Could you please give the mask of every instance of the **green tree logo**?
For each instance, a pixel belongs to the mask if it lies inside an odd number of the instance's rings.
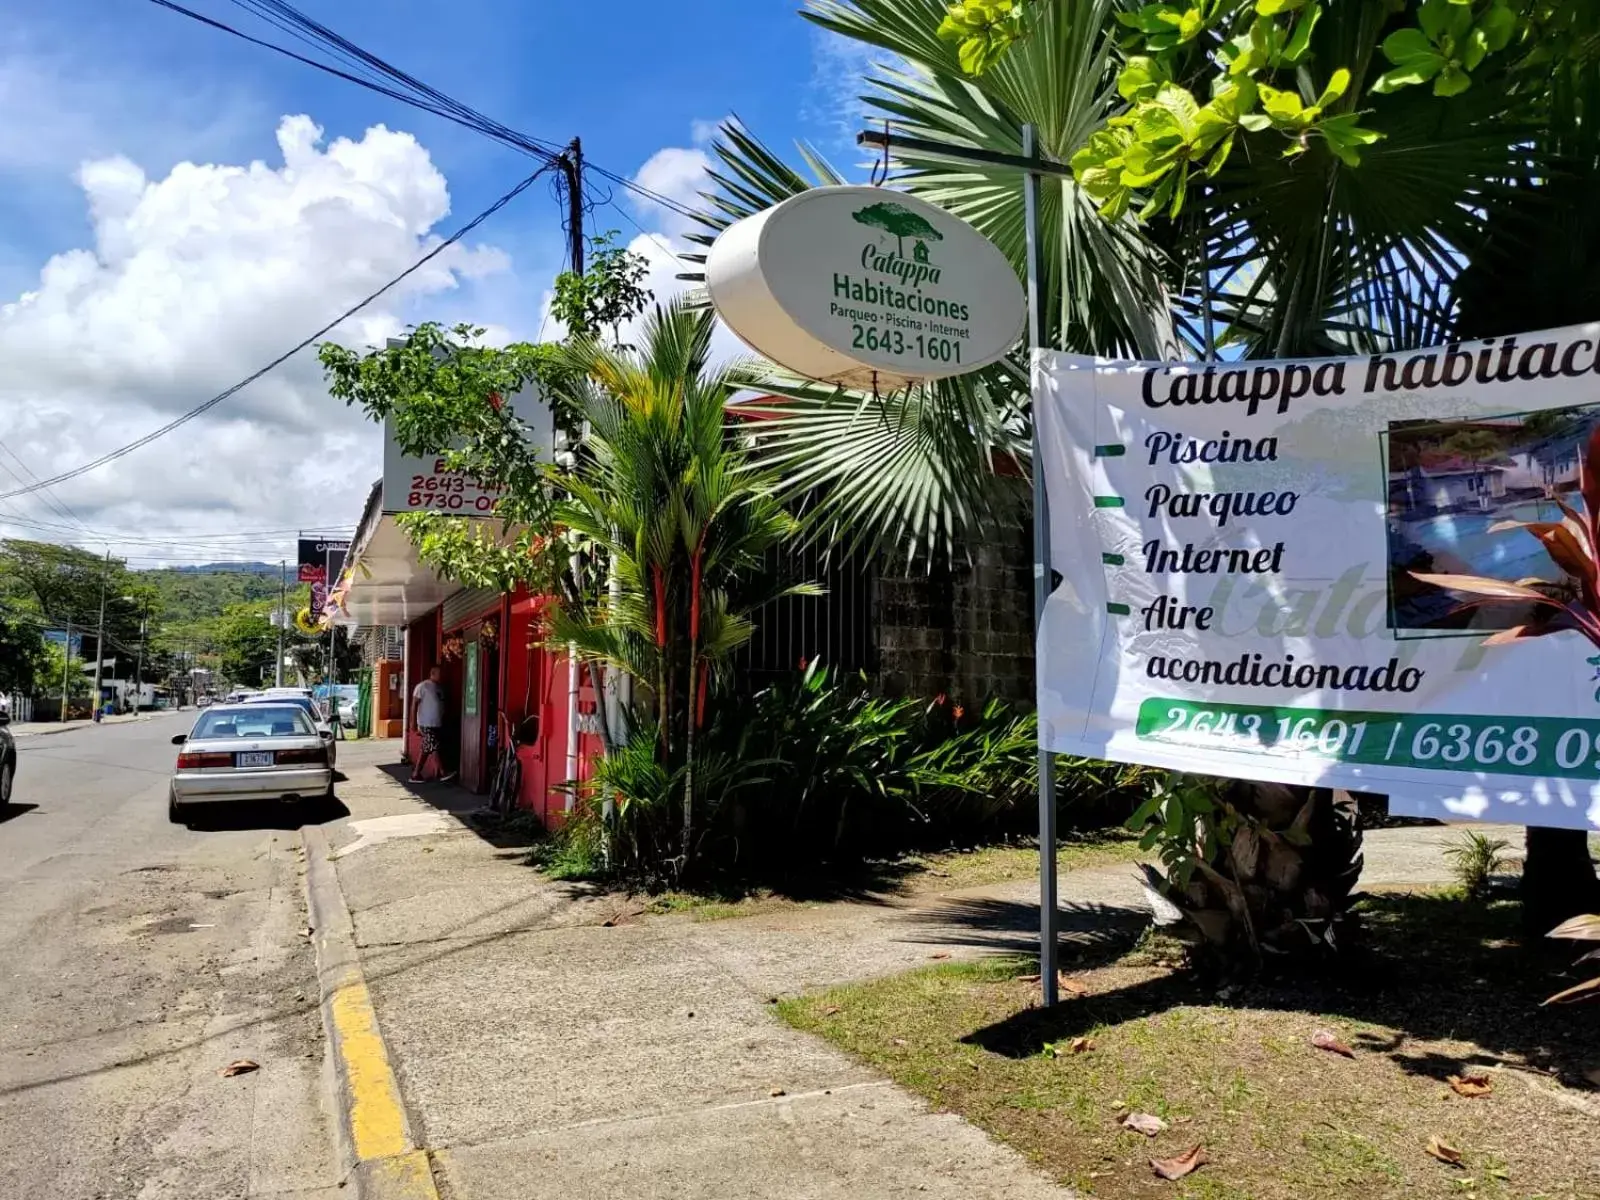
[[[853,213],[853,219],[860,224],[883,229],[897,238],[897,253],[904,258],[903,238],[910,236],[919,239],[917,262],[927,262],[926,241],[942,241],[942,235],[922,216],[900,205],[889,202],[878,202]]]

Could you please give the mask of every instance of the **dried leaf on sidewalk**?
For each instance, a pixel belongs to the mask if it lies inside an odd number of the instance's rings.
[[[1462,1165],[1462,1151],[1435,1135],[1430,1137],[1425,1148],[1427,1154],[1446,1164],[1458,1166]]]
[[[938,960],[949,959],[951,956],[949,952],[937,952],[928,956],[932,960]]]
[[[1355,1055],[1352,1049],[1329,1030],[1319,1029],[1314,1032],[1311,1039],[1311,1044],[1316,1048],[1353,1059]]]
[[[1125,1129],[1153,1138],[1168,1128],[1167,1122],[1155,1115],[1142,1112],[1129,1112],[1121,1118],[1120,1125]]]
[[[1060,991],[1069,995],[1076,996],[1088,995],[1091,989],[1080,980],[1064,975],[1058,975],[1058,986]]]
[[[1036,973],[1032,974],[1022,975],[1015,977],[1017,982],[1030,983],[1038,983],[1041,979],[1041,975]]]
[[[1070,1049],[1073,1054],[1078,1054],[1093,1050],[1095,1046],[1093,1039],[1085,1036],[1081,1036],[1073,1038],[1070,1044]]]
[[[1174,1157],[1165,1159],[1150,1159],[1150,1164],[1156,1175],[1165,1180],[1179,1180],[1210,1160],[1202,1145],[1196,1144],[1184,1153]]]
[[[223,1077],[231,1077],[253,1072],[259,1069],[259,1064],[253,1060],[245,1059],[239,1059],[230,1063],[218,1073]]]
[[[1458,1075],[1452,1075],[1447,1078],[1452,1090],[1459,1095],[1470,1098],[1485,1097],[1493,1093],[1493,1086],[1487,1072],[1479,1071]]]
[[[828,1016],[836,1015],[842,1011],[841,1006],[837,1005],[831,1005],[826,1008],[823,1015]]]
[[[772,1097],[781,1097],[787,1094],[784,1088],[778,1087],[774,1087],[770,1089],[769,1094]]]
[[[314,937],[314,927],[308,926],[301,931],[301,936],[308,938]]]

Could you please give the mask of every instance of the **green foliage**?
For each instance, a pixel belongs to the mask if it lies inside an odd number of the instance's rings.
[[[1504,870],[1508,862],[1505,853],[1511,846],[1507,841],[1470,830],[1462,832],[1456,842],[1444,850],[1451,872],[1468,896],[1478,899],[1485,895],[1491,877]]]
[[[64,678],[66,683],[69,699],[86,698],[91,690],[90,682],[83,672],[83,661],[75,655],[68,658],[64,644],[52,641],[45,643],[41,668],[37,674],[34,695],[59,697]]]
[[[1322,955],[1340,950],[1351,936],[1353,891],[1361,870],[1361,840],[1355,800],[1323,789],[1302,789],[1174,773],[1161,780],[1128,820],[1128,828],[1142,834],[1141,848],[1158,852],[1165,873],[1149,876],[1163,899],[1189,922],[1182,930],[1192,939],[1234,961],[1262,962],[1265,955]]]
[[[8,617],[0,611],[0,694],[14,692],[31,693],[41,681],[48,680],[49,658],[46,644],[37,626],[28,621]]]
[[[1025,10],[1023,0],[963,0],[949,6],[938,30],[939,38],[955,43],[961,67],[972,74],[981,74],[1000,57],[1010,45],[1024,34],[1023,18]]]
[[[0,541],[0,614],[41,628],[64,628],[70,621],[76,633],[87,637],[86,653],[92,663],[102,595],[105,600],[105,658],[117,658],[119,669],[131,671],[137,657],[142,618],[147,611],[160,617],[159,597],[142,572],[130,572],[123,561],[68,546],[15,539]]]
[[[589,264],[584,273],[562,272],[555,281],[550,314],[567,326],[569,338],[599,338],[609,330],[614,342],[620,339],[621,326],[642,312],[653,298],[653,293],[642,285],[650,270],[644,257],[614,243],[619,233],[612,229],[589,240]]]
[[[1368,3],[1355,41],[1316,36],[1327,6],[1317,0],[1182,0],[1152,3],[1117,13],[1123,61],[1116,87],[1127,107],[1076,151],[1071,161],[1079,184],[1097,199],[1106,218],[1120,219],[1136,196],[1143,197],[1142,218],[1163,210],[1178,217],[1194,170],[1212,178],[1224,169],[1238,139],[1270,132],[1289,141],[1280,152],[1289,158],[1305,152],[1316,138],[1346,167],[1359,167],[1363,149],[1387,135],[1362,123],[1361,101],[1432,80],[1435,97],[1457,96],[1471,86],[1471,72],[1515,42],[1540,45],[1541,18],[1562,4],[1510,4],[1503,0],[1425,0],[1388,6],[1405,15],[1385,21],[1380,7]],[[941,37],[961,43],[960,66],[974,77],[987,71],[1027,32],[1030,10],[1048,5],[1049,0],[957,6],[938,29]],[[1392,69],[1367,82],[1366,65],[1379,47]],[[1396,28],[1395,20],[1416,20]]]
[[[874,697],[864,677],[841,676],[814,662],[796,676],[762,690],[742,704],[721,704],[719,720],[696,749],[699,815],[698,872],[745,876],[802,875],[823,866],[846,871],[870,857],[894,854],[914,846],[943,846],[1032,829],[1037,785],[1037,725],[1032,713],[1016,713],[997,701],[972,714],[938,696],[934,701]],[[594,779],[579,789],[579,837],[611,848],[611,869],[622,877],[656,883],[677,881],[675,800],[686,778],[686,765],[665,763],[652,730],[644,729],[596,766]],[[1152,774],[1142,769],[1062,759],[1063,804],[1096,806],[1118,797],[1126,813]],[[601,816],[607,800],[614,804],[609,817]]]
[[[484,330],[461,324],[447,331],[436,323],[423,323],[398,344],[361,354],[331,342],[318,349],[330,395],[362,410],[372,421],[391,423],[400,446],[407,454],[443,456],[449,469],[462,472],[487,487],[501,489],[495,521],[466,521],[437,512],[408,513],[401,522],[424,562],[447,578],[472,586],[511,590],[520,582],[540,591],[552,591],[563,561],[549,534],[553,499],[546,475],[551,465],[538,458],[538,440],[505,400],[531,384],[555,395],[564,381],[562,359],[553,347],[516,344],[499,349],[478,344]]]

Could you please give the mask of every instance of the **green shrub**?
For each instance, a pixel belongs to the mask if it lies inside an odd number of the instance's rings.
[[[747,702],[720,704],[720,717],[701,739],[696,756],[696,872],[768,876],[851,864],[916,848],[972,842],[1037,830],[1037,719],[993,699],[973,713],[940,697],[932,701],[884,698],[871,694],[866,677],[842,675],[813,662],[804,672],[760,691]],[[682,865],[679,834],[685,767],[662,765],[656,728],[638,728],[629,742],[597,764],[593,778],[576,788],[579,813],[563,835],[573,843],[561,860],[583,870],[604,858],[611,873],[651,886],[678,883]],[[1121,823],[1159,772],[1088,760],[1060,759],[1057,802],[1090,815],[1078,825]]]
[[[1463,831],[1456,843],[1446,848],[1444,852],[1450,863],[1450,870],[1467,894],[1473,898],[1480,898],[1486,893],[1491,876],[1503,871],[1508,864],[1504,852],[1510,848],[1510,843],[1502,839],[1467,830]]]

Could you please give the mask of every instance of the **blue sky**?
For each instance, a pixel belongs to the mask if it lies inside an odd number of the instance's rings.
[[[420,79],[523,132],[558,141],[581,135],[588,158],[629,176],[662,147],[691,145],[694,127],[735,112],[774,146],[805,136],[845,162],[849,56],[797,14],[794,0],[701,0],[679,6],[651,0],[610,0],[606,4],[517,3],[506,0],[307,0],[301,10]],[[58,0],[10,17],[0,35],[0,97],[23,105],[23,120],[0,138],[0,293],[7,297],[30,285],[47,255],[86,239],[90,227],[72,174],[81,160],[120,152],[158,178],[180,160],[240,163],[275,158],[274,127],[280,115],[306,112],[332,136],[356,137],[376,122],[414,133],[450,184],[453,220],[474,213],[526,172],[527,159],[466,130],[262,50],[141,0]],[[541,191],[529,194],[484,233],[514,256],[516,275],[556,269],[559,241],[555,204]],[[189,0],[195,10],[255,33],[290,40],[226,0]],[[637,233],[617,212],[600,209],[595,223]],[[649,215],[619,196],[633,218],[653,228]]]
[[[204,26],[144,0],[55,0],[8,11],[0,35],[0,337],[0,493],[36,474],[65,470],[125,445],[248,375],[405,267],[531,171],[530,159],[470,131]],[[804,137],[840,165],[853,164],[858,85],[869,55],[803,21],[794,0],[615,0],[602,4],[513,3],[503,0],[302,0],[302,11],[434,87],[527,134],[561,143],[581,135],[587,160],[687,200],[703,163],[707,129],[732,113],[780,152]],[[307,351],[173,435],[54,489],[0,503],[0,536],[59,537],[94,546],[117,541],[153,560],[195,534],[353,523],[376,470],[382,441],[375,428],[327,396],[315,358]],[[559,207],[542,181],[457,248],[334,333],[347,344],[374,345],[415,320],[474,321],[501,339],[538,337],[551,283],[565,256]],[[589,222],[651,252],[656,294],[681,287],[669,252],[682,221],[620,190]],[[233,0],[181,0],[202,13],[275,41],[294,43]],[[276,559],[274,546],[242,537],[233,556]]]

